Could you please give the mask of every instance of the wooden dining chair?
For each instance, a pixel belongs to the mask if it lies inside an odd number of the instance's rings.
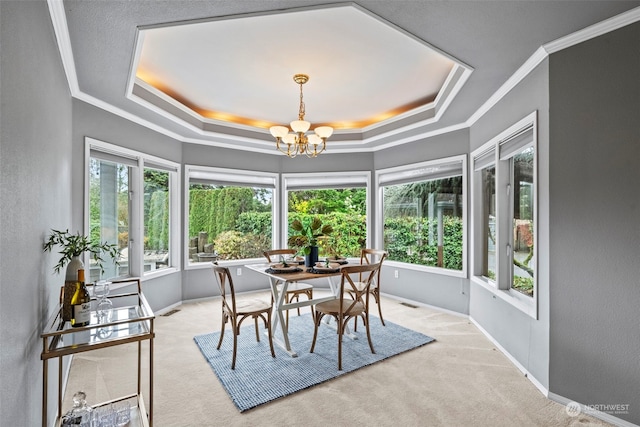
[[[341,275],[340,290],[336,299],[320,303],[315,305],[314,334],[311,346],[310,353],[314,352],[319,327],[324,316],[332,316],[336,321],[338,340],[338,370],[342,370],[342,338],[349,320],[360,317],[364,323],[371,352],[375,354],[370,332],[368,307],[370,294],[369,289],[380,267],[380,263],[348,266],[341,267]],[[353,275],[363,276],[363,285],[357,285],[352,276]],[[352,292],[345,292],[348,288]]]
[[[235,290],[230,272],[228,268],[219,266],[214,264],[213,267],[215,277],[219,287],[222,303],[222,323],[220,337],[217,348],[219,350],[223,341],[226,323],[230,322],[233,335],[233,352],[231,369],[235,369],[237,350],[237,338],[240,333],[240,328],[242,323],[245,319],[250,317],[254,319],[256,339],[259,343],[260,340],[258,324],[258,318],[261,318],[265,327],[268,331],[268,337],[272,357],[275,357],[272,336],[271,317],[273,302],[269,302],[255,299],[236,299]]]
[[[287,304],[299,300],[300,295],[304,295],[309,300],[313,299],[313,286],[307,283],[291,282],[287,288],[287,292],[285,296],[285,303]],[[294,249],[274,249],[264,251],[263,254],[269,263],[280,261],[279,257],[282,256],[294,255],[298,252]],[[289,314],[289,310],[287,310],[286,317],[286,322],[288,326]],[[282,284],[278,284],[279,292],[282,288]],[[300,308],[297,308],[298,315],[300,315]],[[313,308],[311,308],[312,314],[313,316]]]
[[[383,250],[365,248],[361,250],[360,264],[371,264],[378,263],[381,265],[389,253]],[[371,284],[369,292],[373,296],[377,306],[380,320],[383,326],[385,326],[381,310],[380,295],[380,279],[381,267],[375,276],[372,284]],[[358,282],[356,282],[356,286],[360,287],[364,287],[363,275],[359,274]],[[357,318],[354,321],[354,331],[357,331]],[[351,294],[353,293],[350,289],[346,289],[345,291]]]

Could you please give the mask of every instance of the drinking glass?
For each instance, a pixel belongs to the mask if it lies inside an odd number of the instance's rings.
[[[113,403],[113,407],[115,414],[115,425],[119,427],[126,426],[130,421],[130,405],[128,401],[121,401]]]
[[[102,323],[109,322],[111,318],[113,304],[107,297],[109,294],[109,289],[111,282],[104,280],[100,280],[94,284],[94,295],[97,300],[97,305],[96,312],[98,320],[98,323]]]

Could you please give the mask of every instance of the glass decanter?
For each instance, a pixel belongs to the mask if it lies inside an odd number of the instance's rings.
[[[73,406],[62,418],[62,427],[80,426],[81,427],[90,427],[92,415],[92,408],[86,404],[86,393],[79,391],[73,395]]]

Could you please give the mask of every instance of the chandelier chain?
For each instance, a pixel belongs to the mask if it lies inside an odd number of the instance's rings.
[[[303,82],[301,82],[299,83],[300,89],[300,97],[299,116],[299,120],[304,120],[305,110],[305,105],[303,101]]]

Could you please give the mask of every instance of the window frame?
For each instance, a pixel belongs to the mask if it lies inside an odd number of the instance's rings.
[[[210,268],[210,263],[191,263],[189,260],[189,211],[190,207],[189,200],[189,196],[190,178],[192,173],[208,174],[215,178],[217,176],[226,178],[221,180],[211,179],[212,182],[243,184],[247,186],[265,187],[265,182],[273,180],[272,210],[272,216],[274,219],[272,223],[272,247],[275,243],[277,238],[280,234],[280,221],[275,219],[280,217],[281,208],[280,205],[280,181],[278,173],[264,172],[196,165],[188,164],[184,166],[184,209],[183,214],[185,219],[183,230],[183,238],[184,248],[182,256],[185,270],[194,270],[206,268]],[[264,258],[249,258],[245,259],[229,260],[220,261],[220,264],[229,266],[238,265],[242,265],[253,262],[260,262]]]
[[[471,153],[471,185],[473,190],[471,203],[472,215],[471,246],[473,250],[471,272],[471,280],[533,318],[538,320],[539,278],[538,258],[539,246],[539,225],[538,221],[539,201],[537,111],[535,111],[509,127]],[[534,290],[532,298],[512,289],[513,263],[507,245],[513,249],[513,173],[510,162],[514,157],[528,147],[533,147],[533,201],[534,277]],[[475,164],[482,154],[493,149],[495,158],[492,163],[496,168],[496,280],[491,280],[482,275],[482,233],[481,198],[482,184],[480,170],[476,170]],[[532,141],[520,146],[514,151],[508,154],[501,153],[502,145],[523,130],[530,127],[532,131]],[[508,191],[506,186],[512,186]]]
[[[366,189],[366,226],[367,230],[366,243],[366,247],[371,247],[372,240],[371,225],[371,171],[345,171],[343,172],[301,173],[285,173],[281,174],[282,199],[280,204],[283,214],[280,221],[280,234],[278,244],[273,248],[279,247],[283,248],[287,247],[288,234],[288,195],[289,191],[308,189],[326,189],[362,187],[362,183]],[[289,189],[295,186],[292,190]]]
[[[462,185],[462,270],[453,270],[440,267],[426,266],[387,259],[384,264],[413,270],[448,276],[463,278],[467,278],[467,197],[467,154],[462,154],[448,157],[440,158],[422,162],[377,170],[375,172],[376,216],[376,228],[375,243],[376,247],[383,247],[384,241],[384,205],[383,190],[385,186],[395,184],[381,184],[381,181],[390,180],[395,175],[396,181],[402,180],[402,176],[410,176],[415,177],[415,181],[422,181],[442,178],[428,171],[439,166],[461,162]]]
[[[127,277],[139,277],[144,280],[171,274],[181,270],[179,251],[180,251],[180,202],[181,198],[180,189],[181,165],[175,162],[103,141],[89,137],[85,137],[85,155],[84,168],[85,172],[84,195],[84,228],[88,233],[90,229],[90,211],[89,207],[90,177],[89,169],[93,151],[112,157],[116,160],[119,158],[131,163],[131,169],[129,187],[129,272]],[[168,268],[144,272],[144,244],[137,242],[144,242],[144,171],[145,167],[169,172],[169,253]],[[84,254],[84,261],[86,265],[88,255]]]

